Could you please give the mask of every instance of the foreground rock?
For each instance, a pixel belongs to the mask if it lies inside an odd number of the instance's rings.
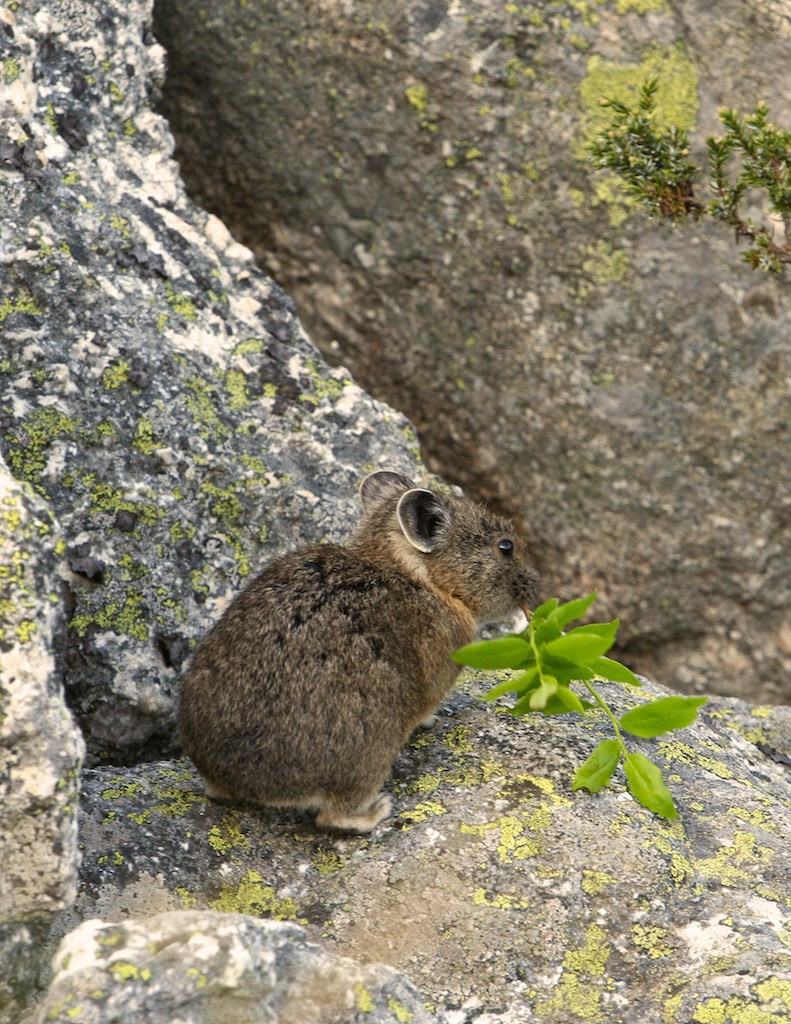
[[[249,1024],[337,1024],[359,1020],[374,1024],[395,1024],[406,1021],[419,1024],[430,1019],[413,987],[398,973],[381,965],[362,966],[333,955],[306,941],[305,932],[295,925],[255,920],[241,915],[185,911],[111,924],[90,920],[71,933],[63,943],[56,959],[54,981],[36,1019],[42,1023],[56,1021],[84,1024],[127,1024],[131,1021],[159,1024],[245,1021]]]
[[[190,762],[163,762],[125,770],[99,768],[84,772],[81,832],[85,850],[78,904],[58,924],[62,932],[86,916],[124,922],[128,916],[196,908],[297,922],[331,951],[358,961],[383,961],[407,973],[442,1021],[641,1024],[748,1019],[749,1013],[772,1024],[791,1012],[791,952],[787,946],[791,901],[791,780],[778,747],[789,726],[772,712],[721,699],[704,708],[701,722],[663,742],[632,741],[661,764],[678,805],[680,819],[665,822],[635,804],[618,778],[615,788],[594,796],[570,790],[571,775],[607,728],[606,720],[567,716],[518,720],[470,698],[482,685],[474,681],[451,700],[434,731],[418,736],[400,758],[391,784],[397,811],[369,837],[329,837],[316,832],[309,815],[218,805],[207,801]],[[633,698],[611,687],[606,694],[620,710]]]
[[[682,6],[651,0],[586,3],[411,3],[377,0],[366,4],[157,0],[155,28],[170,56],[164,105],[177,137],[188,186],[248,243],[294,297],[324,352],[348,362],[360,383],[411,415],[432,463],[447,478],[517,514],[529,532],[548,592],[572,597],[595,588],[624,625],[620,636],[634,665],[670,686],[791,703],[791,527],[786,480],[791,479],[787,380],[791,366],[791,289],[740,265],[737,245],[717,226],[672,231],[648,223],[584,158],[583,143],[602,122],[601,95],[629,98],[642,80],[658,77],[660,118],[693,130],[694,153],[703,157],[705,135],[720,132],[719,106],[750,110],[765,98],[778,125],[791,125],[791,22],[788,1],[689,0]]]
[[[224,227],[185,198],[166,125],[148,106],[162,71],[162,50],[150,39],[148,2],[84,7],[78,19],[59,6],[36,1],[4,13],[6,60],[0,84],[0,244],[3,266],[0,282],[0,408],[0,449],[14,475],[33,486],[59,521],[63,536],[60,566],[69,631],[61,621],[54,637],[69,699],[85,734],[91,759],[118,762],[174,752],[176,678],[192,646],[251,572],[267,559],[301,542],[341,538],[356,520],[356,487],[364,472],[384,465],[415,472],[414,436],[406,420],[372,401],[340,370],[329,371],[308,340],[286,296],[257,271],[247,250],[235,243]]]
[[[38,987],[42,944],[53,914],[69,905],[77,890],[77,787],[84,746],[81,735],[65,705],[53,638],[64,629],[64,617],[56,587],[56,552],[62,543],[50,512],[28,487],[13,479],[0,458],[0,768],[0,965],[0,1020],[23,1004]]]

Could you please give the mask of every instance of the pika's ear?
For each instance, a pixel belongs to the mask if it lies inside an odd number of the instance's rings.
[[[402,475],[388,471],[378,471],[365,476],[360,485],[360,496],[364,508],[367,512],[372,504],[388,492],[399,493],[414,488],[414,482]]]
[[[403,494],[398,503],[397,512],[402,531],[411,544],[417,549],[425,553],[431,553],[446,535],[450,520],[448,511],[433,492],[424,489],[414,488]]]

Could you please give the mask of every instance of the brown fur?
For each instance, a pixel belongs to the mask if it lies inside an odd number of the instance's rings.
[[[181,688],[180,728],[183,745],[205,779],[209,795],[266,805],[316,808],[319,828],[367,832],[390,813],[390,797],[380,790],[402,745],[417,725],[427,720],[450,691],[459,670],[448,653],[472,639],[476,620],[505,616],[536,597],[538,575],[522,561],[511,525],[472,502],[420,489],[401,475],[383,472],[366,477],[361,486],[365,518],[348,546],[315,545],[276,559],[236,598],[197,649]],[[504,554],[497,546],[504,537],[515,541],[512,555]]]

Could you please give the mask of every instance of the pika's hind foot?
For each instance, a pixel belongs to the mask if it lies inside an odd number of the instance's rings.
[[[203,782],[206,795],[212,800],[223,803],[234,802],[234,797],[229,791],[207,779],[205,776],[201,776]]]
[[[323,830],[368,833],[380,822],[391,814],[392,808],[392,800],[389,794],[381,792],[370,802],[348,812],[342,812],[331,806],[326,807],[317,815],[316,822],[317,827]]]

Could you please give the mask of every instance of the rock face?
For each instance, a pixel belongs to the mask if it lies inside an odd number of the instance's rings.
[[[381,965],[362,966],[332,955],[306,940],[304,931],[295,925],[257,920],[242,915],[182,911],[112,924],[91,920],[78,928],[65,939],[55,960],[55,977],[36,1020],[106,1024],[125,1024],[137,1020],[152,1024],[234,1022],[253,1024],[337,1024],[359,1020],[372,1024],[390,1024],[397,1021],[427,1022],[431,1019],[411,985],[399,973]]]
[[[131,915],[207,909],[296,922],[335,953],[362,961],[382,961],[406,972],[444,1023],[630,1024],[757,1020],[780,1024],[791,1012],[791,902],[791,782],[777,735],[791,736],[783,709],[756,709],[722,697],[706,707],[699,722],[668,740],[628,742],[660,763],[680,811],[677,822],[659,820],[628,797],[620,772],[614,787],[594,795],[571,791],[571,775],[609,728],[604,716],[583,721],[576,716],[518,719],[476,700],[482,681],[468,679],[430,732],[422,732],[398,759],[390,785],[396,812],[368,837],[335,838],[315,832],[311,814],[224,806],[207,801],[190,762],[160,762],[122,771],[105,766],[84,772],[80,828],[85,849],[80,896],[60,927],[95,916],[122,924]],[[635,699],[613,685],[602,689],[619,713]],[[144,954],[129,961],[140,969],[149,962]],[[647,685],[645,696],[668,692]]]
[[[416,424],[433,468],[523,520],[549,592],[571,597],[595,587],[624,624],[621,634],[628,662],[671,686],[781,702],[791,698],[791,556],[789,400],[791,297],[788,288],[741,267],[731,237],[704,225],[676,231],[650,225],[584,157],[583,143],[601,123],[600,95],[628,98],[649,75],[659,77],[659,117],[693,130],[695,152],[720,126],[715,112],[722,104],[748,110],[767,97],[776,123],[791,124],[791,8],[787,0],[672,3],[656,0],[518,4],[418,2],[238,4],[213,0],[158,0],[154,30],[170,55],[164,107],[173,125],[188,186],[242,238],[296,299],[313,335],[330,356],[339,352],[365,387],[404,410]]]
[[[146,2],[74,13],[70,4],[28,3],[13,16],[7,12],[1,113],[0,236],[4,264],[0,281],[0,395],[2,452],[12,472],[41,495],[64,531],[60,565],[69,623],[56,637],[69,700],[86,736],[90,758],[118,763],[174,751],[176,677],[192,646],[246,579],[264,560],[304,542],[344,537],[357,516],[355,489],[364,472],[386,465],[415,473],[414,435],[406,420],[367,397],[342,370],[329,371],[306,336],[287,297],[255,268],[249,254],[216,219],[197,209],[183,193],[166,124],[150,111],[150,98],[162,71],[162,52],[150,37]]]
[[[55,572],[61,540],[50,511],[28,486],[14,479],[0,459],[0,751],[0,798],[2,805],[0,843],[0,1021],[5,1019],[6,1008],[23,1004],[38,984],[41,943],[53,915],[75,899],[77,878],[77,780],[84,750],[82,738],[64,703],[60,663],[54,639],[63,633],[64,619]]]

